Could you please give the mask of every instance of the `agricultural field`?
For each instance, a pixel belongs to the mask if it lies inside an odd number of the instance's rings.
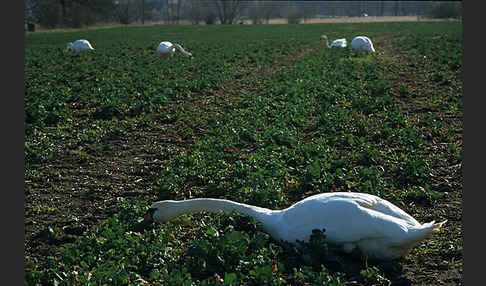
[[[462,219],[462,22],[381,22],[290,25],[124,26],[81,30],[26,33],[25,46],[25,285],[439,285],[457,285],[462,283],[463,262]],[[449,220],[439,232],[416,246],[409,255],[397,261],[382,262],[343,256],[336,259],[327,258],[325,243],[318,239],[297,249],[275,241],[252,219],[246,216],[202,213],[182,216],[165,224],[156,224],[143,231],[135,228],[153,201],[167,199],[222,198],[273,209],[282,209],[310,195],[336,191],[350,191],[374,194],[389,200],[422,222]],[[331,39],[366,35],[373,40],[376,54],[358,53],[350,49],[328,49],[320,39],[324,33]],[[154,49],[163,40],[180,44],[195,56],[191,60],[177,53],[169,59],[158,58]],[[67,42],[82,38],[90,40],[96,50],[78,56],[61,51]]]

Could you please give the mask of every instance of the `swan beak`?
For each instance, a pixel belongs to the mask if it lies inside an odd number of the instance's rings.
[[[143,220],[141,221],[135,226],[135,230],[138,231],[142,231],[147,228],[147,226],[153,223],[154,222],[153,217],[153,213],[154,213],[156,209],[151,207],[143,217]]]
[[[144,215],[143,220],[142,222],[145,223],[152,223],[153,221],[152,215],[151,214],[147,212],[148,213]]]
[[[157,209],[155,208],[149,208],[149,209],[145,215],[144,215],[142,223],[148,223],[146,224],[154,222],[153,215]]]

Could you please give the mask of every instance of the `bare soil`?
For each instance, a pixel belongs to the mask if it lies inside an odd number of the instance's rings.
[[[383,55],[376,58],[382,63],[385,77],[395,83],[393,90],[394,95],[401,106],[401,113],[407,116],[408,122],[420,128],[427,129],[422,123],[426,117],[433,114],[440,118],[446,132],[442,135],[426,133],[429,137],[423,147],[426,153],[435,154],[432,165],[434,175],[431,184],[436,189],[441,191],[442,195],[430,205],[422,205],[418,202],[406,210],[420,221],[426,221],[448,219],[441,232],[424,242],[425,247],[415,247],[410,255],[402,261],[403,273],[411,285],[462,285],[463,258],[462,223],[463,182],[462,171],[462,162],[450,162],[447,147],[449,143],[453,143],[462,148],[462,103],[462,76],[460,71],[454,73],[452,83],[448,85],[442,85],[432,82],[427,75],[428,65],[427,59],[420,55],[412,56],[393,47],[390,36],[385,35],[375,40],[377,46],[381,47]],[[438,91],[441,102],[451,101],[447,97],[447,93],[451,90],[456,91],[459,99],[458,112],[452,115],[445,107],[439,107],[430,100],[427,90],[431,88]],[[409,86],[415,89],[413,98],[400,92],[399,84]]]
[[[140,121],[136,129],[123,136],[112,136],[103,139],[101,149],[92,157],[86,159],[66,152],[66,140],[60,139],[53,140],[55,152],[50,160],[29,167],[25,177],[25,257],[41,259],[54,253],[62,244],[73,241],[86,230],[119,211],[117,201],[121,198],[141,198],[152,199],[157,196],[154,188],[159,179],[159,172],[164,166],[164,161],[174,149],[184,149],[187,144],[191,144],[197,138],[179,138],[171,136],[171,131],[179,122],[169,122],[154,115],[150,122]],[[437,218],[449,220],[441,232],[425,242],[425,247],[416,247],[408,257],[400,261],[400,269],[390,269],[393,285],[461,285],[463,261],[462,246],[462,164],[450,165],[447,160],[439,156],[434,167],[438,175],[435,182],[436,186],[444,189],[443,195],[430,206],[418,203],[405,209],[420,221],[430,221]],[[376,46],[382,47],[386,56],[375,56],[382,63],[391,78],[398,77],[402,81],[425,89],[430,84],[424,75],[424,69],[406,64],[418,60],[393,49],[390,41],[385,37],[376,39]],[[422,106],[411,102],[396,91],[396,96],[403,106],[403,110],[413,122],[420,122],[420,118],[426,115]],[[462,142],[462,112],[460,118],[449,118],[444,114],[444,122],[457,134],[456,139]],[[426,148],[438,153],[446,152],[447,144],[432,139]],[[241,79],[225,86],[225,93],[229,92],[228,87],[235,90],[244,86],[252,86]],[[80,126],[90,123],[90,118],[82,117]],[[160,131],[154,131],[148,124],[160,126]],[[51,230],[57,234],[55,239],[48,235]],[[260,76],[264,76],[270,71],[264,71]],[[461,80],[457,74],[457,82]],[[209,100],[202,97],[201,101]],[[289,61],[282,65],[293,63]],[[282,67],[275,66],[275,70]]]

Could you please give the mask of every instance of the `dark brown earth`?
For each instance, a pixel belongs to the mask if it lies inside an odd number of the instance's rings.
[[[119,211],[117,201],[122,198],[139,198],[154,199],[160,170],[164,167],[164,161],[174,150],[183,149],[204,133],[204,129],[186,138],[177,137],[173,131],[185,122],[182,118],[171,120],[153,115],[148,119],[140,119],[136,128],[126,134],[105,136],[99,144],[99,149],[95,152],[83,153],[85,147],[78,146],[79,153],[65,151],[74,149],[68,139],[52,136],[53,130],[47,130],[46,134],[53,137],[53,153],[51,158],[41,163],[28,166],[25,177],[25,257],[41,259],[52,254],[64,243],[71,242],[84,231]],[[408,64],[421,60],[395,50],[386,35],[375,40],[375,46],[382,47],[375,58],[381,62],[390,80],[414,86],[418,95],[413,101],[399,92],[398,87],[394,87],[394,93],[402,105],[402,111],[412,123],[420,126],[421,119],[431,110],[441,115],[444,124],[448,125],[450,134],[431,134],[426,149],[437,154],[434,160],[434,186],[442,190],[442,196],[429,205],[418,204],[406,206],[405,210],[422,222],[446,219],[448,220],[441,232],[417,247],[393,269],[387,270],[393,273],[393,285],[461,285],[463,264],[462,223],[462,162],[449,162],[446,156],[448,143],[455,143],[462,147],[462,114],[453,116],[435,106],[427,106],[427,100],[419,100],[426,88],[446,89],[451,87],[434,85],[424,77],[425,68]],[[218,92],[231,93],[251,85],[243,78],[225,85],[225,89]],[[256,73],[261,80],[266,74],[293,63],[295,59],[282,62],[278,67]],[[81,130],[91,122],[87,114],[79,114],[77,129]],[[211,97],[199,97],[190,103],[203,107],[205,101],[215,99]],[[459,74],[455,74],[455,85],[459,86],[458,93],[462,93],[462,81]],[[54,240],[49,232],[56,233]],[[179,108],[175,105],[167,108]]]
[[[396,83],[394,87],[394,94],[401,106],[401,112],[407,116],[409,123],[421,128],[428,137],[424,149],[426,153],[433,154],[433,178],[431,185],[442,192],[442,196],[429,205],[414,204],[405,210],[422,222],[447,219],[443,229],[431,239],[424,241],[424,247],[415,247],[402,263],[404,276],[409,280],[411,285],[461,285],[463,268],[462,216],[463,188],[462,161],[454,161],[450,159],[448,147],[449,143],[454,143],[462,150],[462,76],[460,70],[450,73],[453,79],[449,85],[438,84],[428,79],[427,74],[428,59],[421,56],[411,56],[393,47],[390,38],[385,36],[381,39],[377,39],[383,49],[383,56],[378,58],[384,68],[384,73],[389,80]],[[425,130],[429,127],[422,124],[425,118],[432,115],[437,116],[447,132],[437,133]],[[442,103],[452,101],[446,95],[450,90],[457,94],[454,105],[459,111],[452,114]],[[399,91],[399,84],[414,88],[414,96],[412,100],[408,94]],[[431,101],[427,89],[433,89],[438,91],[439,97],[436,101]]]
[[[25,179],[25,193],[26,197],[25,214],[25,257],[41,258],[52,254],[61,244],[73,241],[77,235],[82,235],[83,231],[118,212],[117,201],[124,198],[155,199],[156,193],[153,189],[160,180],[159,172],[164,166],[164,161],[173,152],[195,141],[198,136],[204,134],[205,130],[200,129],[185,138],[181,138],[175,131],[187,122],[196,121],[189,118],[200,118],[205,111],[208,101],[221,99],[221,94],[238,94],[237,90],[257,88],[248,86],[255,82],[250,77],[237,79],[227,83],[219,90],[214,91],[212,96],[198,95],[183,102],[177,102],[165,107],[164,113],[174,114],[176,109],[185,115],[177,119],[162,118],[156,113],[140,119],[139,124],[130,131],[120,136],[107,136],[99,142],[100,148],[94,155],[85,155],[91,152],[81,145],[76,148],[79,153],[66,151],[74,148],[66,138],[60,140],[53,135],[55,128],[47,130],[45,136],[49,136],[53,142],[53,153],[50,159],[40,164],[29,164]],[[320,46],[315,46],[291,58],[282,59],[278,66],[260,68],[248,74],[261,80],[269,74],[293,63]],[[75,129],[83,130],[92,124],[93,116],[76,110],[72,105],[72,111],[78,123]],[[54,231],[59,238],[54,241],[48,231]],[[53,206],[46,209],[39,209],[39,206]],[[81,134],[74,133],[72,137],[79,138]],[[197,106],[196,110],[191,106]]]

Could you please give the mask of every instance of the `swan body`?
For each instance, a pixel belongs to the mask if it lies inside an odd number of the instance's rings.
[[[328,48],[337,47],[343,47],[343,48],[347,46],[347,42],[345,38],[339,39],[334,40],[329,46],[328,37],[326,35],[322,35],[324,36],[321,36],[321,40],[326,40],[326,44]]]
[[[164,41],[158,45],[157,50],[160,56],[165,58],[171,56],[175,53],[175,49],[181,52],[185,57],[187,57],[191,58],[192,54],[183,49],[179,44],[174,44],[170,42]]]
[[[375,50],[372,42],[368,37],[364,36],[357,36],[351,41],[351,45],[354,50],[358,51],[362,51],[375,52]]]
[[[294,243],[298,241],[308,241],[313,229],[325,229],[326,241],[342,247],[343,252],[350,253],[357,247],[362,253],[371,258],[389,260],[402,257],[409,253],[412,247],[438,230],[446,221],[439,223],[430,222],[422,224],[393,204],[376,196],[362,193],[342,192],[316,194],[282,210],[273,210],[235,202],[229,200],[204,198],[179,201],[167,200],[153,203],[144,218],[144,222],[150,222],[155,221],[164,222],[186,213],[192,213],[202,211],[215,212],[222,211],[226,213],[237,212],[251,216],[261,223],[265,231],[269,233],[274,239]]]
[[[90,42],[84,39],[79,39],[81,40],[77,40],[73,43],[71,42],[67,43],[67,45],[65,51],[70,50],[72,50],[78,53],[82,51],[85,51],[94,50],[94,49],[90,43]]]

